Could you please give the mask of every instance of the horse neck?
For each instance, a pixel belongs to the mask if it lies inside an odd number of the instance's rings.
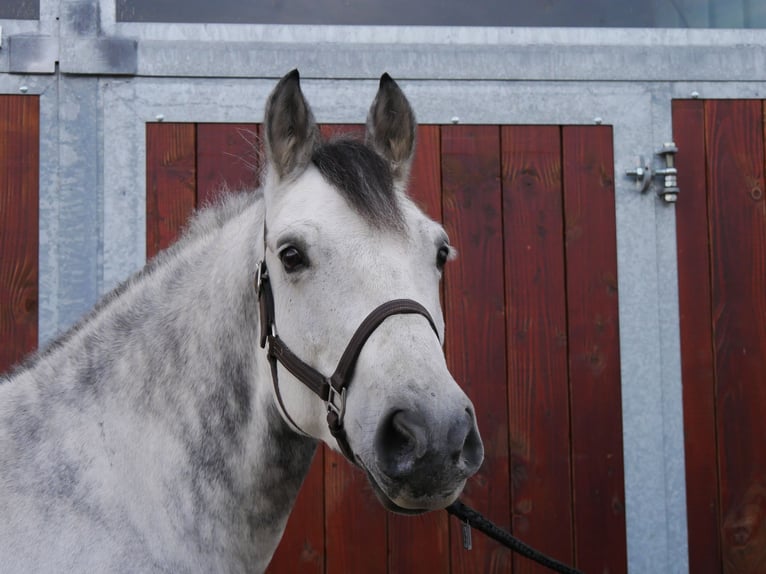
[[[258,344],[258,305],[253,280],[263,237],[244,212],[197,238],[190,237],[156,262],[49,353],[18,379],[34,378],[41,401],[78,411],[70,420],[71,433],[79,433],[78,442],[98,442],[98,455],[124,459],[125,473],[159,475],[167,491],[191,495],[195,508],[170,508],[171,500],[151,500],[139,512],[191,512],[188,521],[194,530],[218,533],[206,543],[257,563],[272,555],[317,444],[290,431],[275,409],[267,361]],[[109,476],[113,489],[128,488],[128,480],[146,482],[146,476],[123,477],[117,472]],[[151,487],[139,493],[123,493],[135,498]],[[61,401],[62,392],[73,400]]]

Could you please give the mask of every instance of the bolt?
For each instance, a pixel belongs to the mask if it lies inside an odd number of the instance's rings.
[[[666,203],[676,203],[677,201],[677,195],[675,194],[669,193],[667,194],[663,194],[663,198]]]
[[[603,121],[601,117],[595,117],[594,120],[593,120],[596,125],[601,125]]]
[[[450,121],[451,121],[452,124],[459,124],[460,120],[461,119],[457,116],[453,116]]]
[[[698,99],[700,96],[699,92],[695,91],[692,91],[690,95],[692,99]]]
[[[155,117],[156,121],[159,122],[163,122],[164,120],[164,115],[162,114],[157,114]]]
[[[24,85],[23,85],[19,87],[19,91],[23,94],[26,94],[28,91],[28,87]]]

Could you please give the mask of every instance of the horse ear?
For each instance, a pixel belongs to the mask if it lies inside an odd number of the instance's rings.
[[[310,108],[300,88],[300,79],[298,70],[294,69],[281,79],[270,95],[267,102],[264,123],[267,160],[281,180],[296,171],[305,168],[311,160],[311,156],[320,139],[319,131]]]
[[[381,77],[378,92],[372,104],[368,114],[366,128],[366,140],[377,152],[387,160],[391,168],[395,180],[400,183],[406,180],[415,149],[416,129],[417,125],[413,110],[397,83],[385,72]]]

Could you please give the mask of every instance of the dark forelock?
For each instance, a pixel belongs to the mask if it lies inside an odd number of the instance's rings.
[[[325,179],[339,190],[352,207],[369,222],[377,227],[403,228],[404,220],[394,187],[394,182],[390,167],[376,152],[361,142],[349,139],[339,139],[322,144],[313,151],[312,161]]]

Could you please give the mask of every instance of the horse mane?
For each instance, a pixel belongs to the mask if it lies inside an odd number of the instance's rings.
[[[353,209],[374,227],[400,229],[404,228],[404,218],[395,188],[393,175],[387,162],[371,148],[362,142],[351,138],[346,137],[323,142],[313,151],[311,160],[325,179],[337,189]]]

